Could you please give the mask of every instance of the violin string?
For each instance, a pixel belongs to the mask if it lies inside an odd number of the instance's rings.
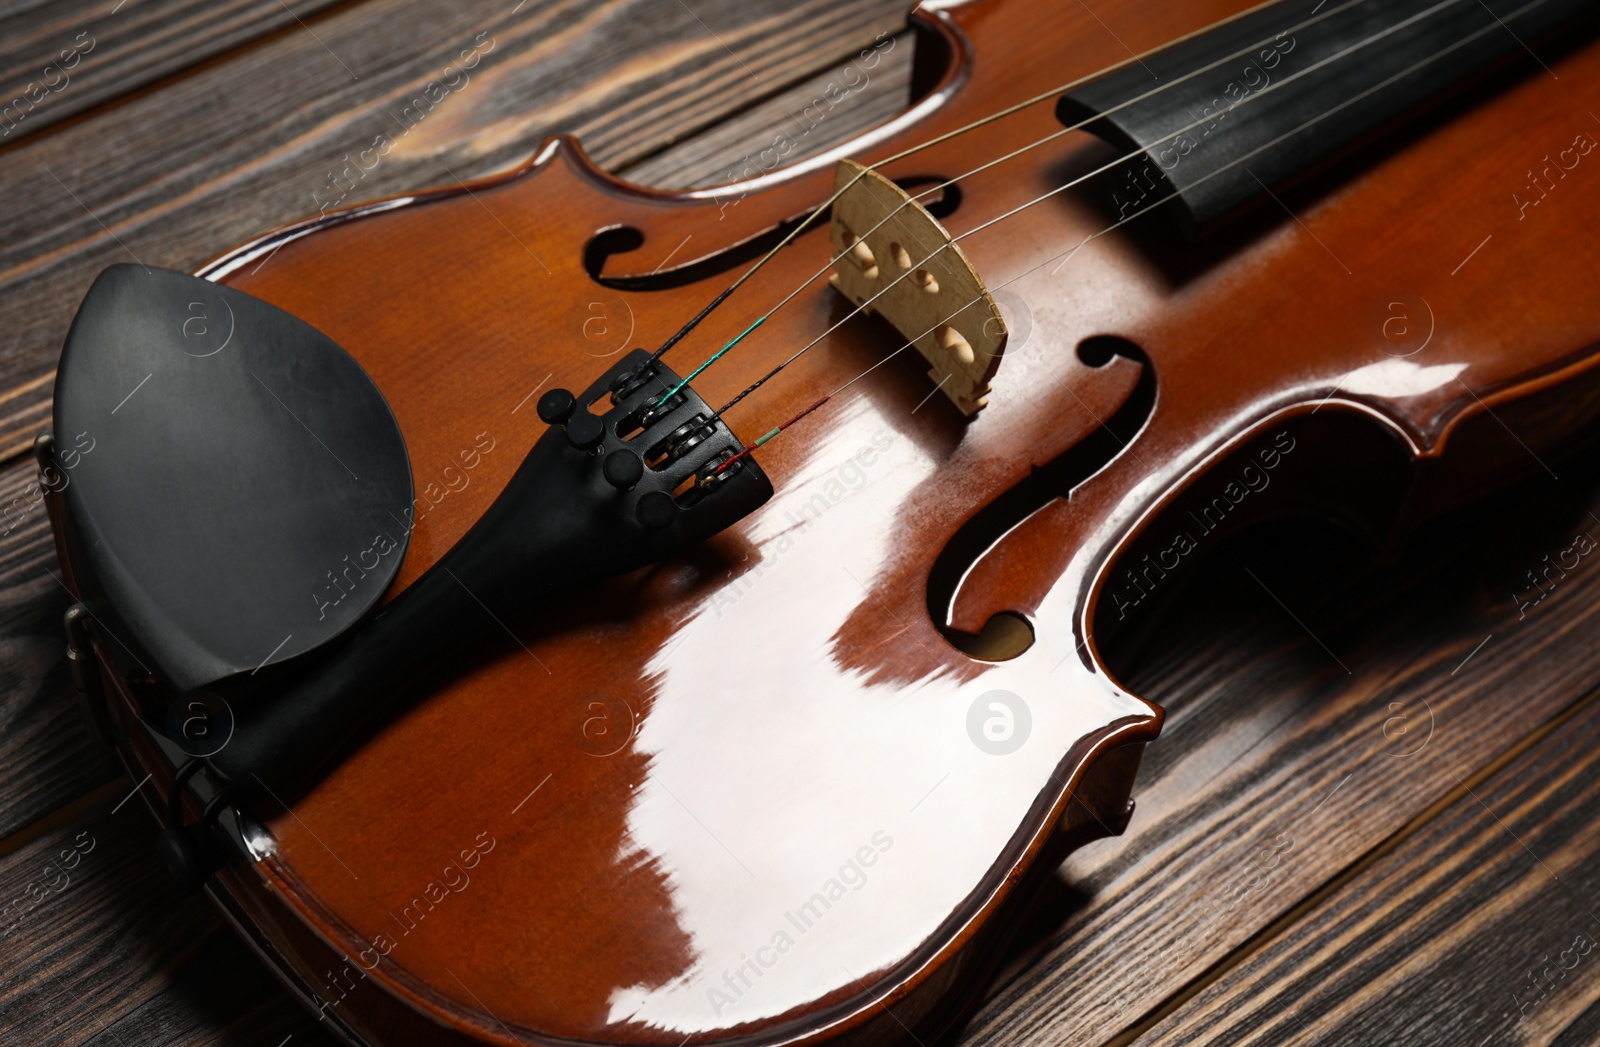
[[[1192,189],[1255,157],[1261,153],[1412,74],[1422,68],[1498,29],[1497,23],[1486,26],[1438,52],[1416,63],[1207,174],[1185,188]],[[864,378],[967,309],[984,300],[986,294],[981,294],[830,392],[792,418],[769,431],[720,464],[713,474],[719,474],[827,403],[833,398]],[[1087,235],[1071,248],[1047,258],[992,288],[987,294],[1007,287],[1058,261],[1064,262],[1090,243],[1182,196],[1184,191],[1176,190],[1102,229]],[[1544,5],[1549,0],[1532,0],[1506,17],[1514,18]],[[764,378],[716,413],[719,416],[766,380]]]
[[[650,363],[655,362],[693,330],[736,291],[800,235],[837,200],[867,174],[1016,113],[1134,64],[1140,64],[1162,51],[1199,37],[1271,6],[1277,0],[1264,0],[1260,4],[1096,71],[1014,104],[970,123],[898,152],[862,170],[807,215],[760,258],[671,336],[650,356]]]
[[[1187,73],[1117,105],[1059,130],[905,199],[874,225],[855,238],[862,241],[915,202],[1058,139],[1128,107],[1137,104],[1266,46],[1286,35],[1294,34],[1370,0],[1346,0],[1346,2]],[[848,248],[834,256],[739,335],[725,344],[668,391],[661,399],[669,399],[751,334],[762,324],[800,295],[803,291],[845,257],[852,248]],[[738,280],[692,321],[690,326],[696,325],[752,274],[757,266]],[[868,172],[861,171],[807,219],[822,212]],[[685,328],[653,356],[654,361],[689,330]],[[875,170],[897,158],[892,157],[867,170]],[[767,257],[785,245],[780,243]],[[1021,104],[1031,105],[1037,99]],[[1447,0],[1455,4],[1463,0]],[[917,147],[924,148],[932,142]]]
[[[1202,117],[1144,146],[1137,148],[1038,196],[943,243],[919,262],[914,264],[819,335],[789,356],[745,389],[712,415],[713,421],[764,384],[904,280],[934,257],[962,240],[981,232],[1042,202],[1119,166],[1145,153],[1152,147],[1176,138],[1208,122],[1210,118]],[[1233,104],[1224,115],[1345,57],[1464,0],[1441,0],[1435,5],[1323,59],[1261,91]],[[1539,6],[1547,0],[1538,0],[1531,6]],[[1517,14],[1530,8],[1524,6]]]

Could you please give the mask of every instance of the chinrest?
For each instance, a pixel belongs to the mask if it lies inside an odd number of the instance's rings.
[[[181,692],[298,657],[340,635],[374,607],[399,570],[407,545],[414,486],[407,451],[393,412],[362,366],[325,334],[260,299],[191,275],[136,265],[116,265],[101,273],[81,305],[67,338],[55,384],[54,423],[58,473],[81,597],[97,620],[154,672]]]

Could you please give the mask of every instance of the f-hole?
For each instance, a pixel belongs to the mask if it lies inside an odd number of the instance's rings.
[[[604,276],[607,263],[612,257],[637,252],[645,245],[646,237],[636,226],[616,225],[598,230],[585,244],[582,256],[585,271],[597,284],[622,291],[651,291],[672,289],[727,274],[754,261],[788,235],[808,215],[799,215],[703,259],[673,268],[622,276]],[[963,198],[957,185],[945,185],[943,189],[920,202],[934,217],[941,220],[956,212]],[[899,186],[913,195],[948,181],[944,176],[928,175],[895,180]],[[827,229],[828,215],[817,216],[802,236],[815,235]]]
[[[1002,611],[991,616],[980,633],[967,633],[942,625],[941,632],[951,644],[971,657],[987,661],[1004,661],[1017,657],[1033,645],[1035,634],[1033,625],[1024,615],[1013,611]]]
[[[592,280],[605,287],[626,291],[655,291],[672,289],[730,273],[754,261],[783,239],[804,219],[804,215],[769,228],[746,240],[695,262],[658,271],[642,271],[633,275],[613,276],[604,275],[605,266],[612,256],[638,251],[646,243],[643,233],[633,226],[615,226],[598,231],[585,245],[583,255],[584,268]],[[820,228],[825,236],[827,224],[825,216],[814,221],[801,236],[815,235]]]
[[[1070,498],[1072,491],[1106,467],[1130,445],[1149,418],[1156,399],[1157,380],[1146,354],[1133,342],[1114,336],[1097,336],[1085,340],[1077,348],[1078,359],[1089,368],[1101,369],[1120,356],[1140,364],[1141,374],[1129,398],[1101,427],[985,506],[952,537],[935,561],[928,579],[927,606],[932,621],[952,645],[973,657],[1000,661],[1020,654],[1032,644],[1033,628],[1022,615],[1009,610],[993,615],[980,634],[965,633],[949,627],[951,610],[962,581],[973,564],[1018,523],[1055,498]],[[1016,625],[1018,621],[1026,628],[1026,637]]]
[[[585,245],[583,252],[584,269],[598,282],[604,282],[600,276],[608,259],[613,255],[637,251],[646,242],[643,233],[635,227],[624,225],[617,225],[604,228],[596,232]]]

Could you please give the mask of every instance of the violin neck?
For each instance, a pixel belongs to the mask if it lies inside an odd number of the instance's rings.
[[[1516,57],[1532,55],[1528,46],[1594,10],[1588,0],[1327,0],[1318,8],[1301,0],[1280,0],[1185,40],[1066,94],[1058,103],[1058,117],[1069,126],[1092,120],[1087,129],[1138,155],[1115,175],[1112,206],[1125,219],[1177,194],[1163,206],[1191,238],[1234,214],[1271,187],[1299,176]]]

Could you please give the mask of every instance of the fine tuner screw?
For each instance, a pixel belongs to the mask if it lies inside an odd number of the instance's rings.
[[[576,397],[567,389],[555,388],[544,394],[537,403],[536,409],[539,417],[548,425],[564,424],[573,413],[576,407]]]

